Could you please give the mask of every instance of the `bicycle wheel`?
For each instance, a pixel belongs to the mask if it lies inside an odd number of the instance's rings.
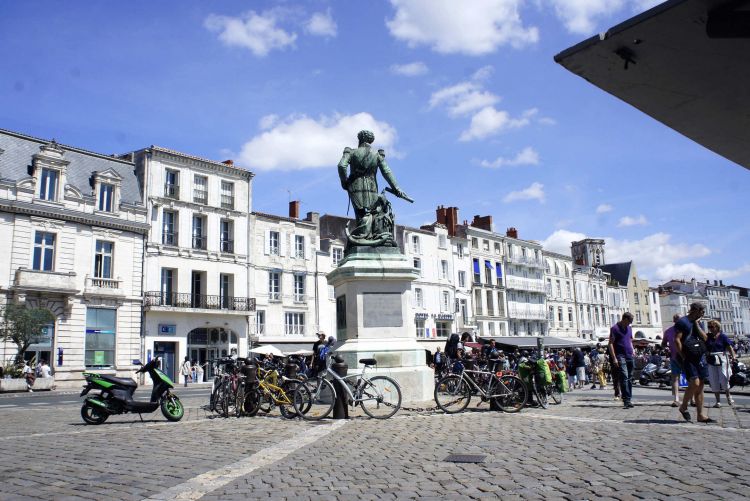
[[[241,410],[242,415],[251,417],[255,416],[258,412],[260,404],[261,394],[257,388],[254,388],[242,393],[241,397],[238,393],[238,406]]]
[[[562,403],[563,399],[563,395],[558,386],[554,383],[547,386],[548,390],[548,394],[554,404],[558,405]]]
[[[217,383],[214,387],[211,394],[209,404],[209,409],[211,412],[215,412],[219,413],[219,401],[220,401],[219,397],[221,385]]]
[[[320,378],[297,386],[293,395],[293,403],[295,411],[304,419],[313,421],[325,418],[330,414],[334,406],[336,398],[336,393],[333,384],[326,379]]]
[[[528,395],[528,391],[525,384],[519,377],[510,375],[505,375],[500,378],[501,385],[498,391],[501,395],[493,398],[495,403],[502,411],[510,413],[518,412],[525,406]]]
[[[246,394],[245,389],[245,385],[244,381],[239,383],[237,390],[235,393],[235,397],[234,414],[238,417],[242,417],[244,414],[244,407]]]
[[[228,419],[229,415],[234,413],[235,401],[235,397],[232,393],[230,385],[227,382],[223,387],[222,393],[221,406],[221,416]]]
[[[258,410],[263,413],[266,414],[270,413],[273,407],[273,401],[268,391],[263,390],[259,390],[259,395]]]
[[[548,403],[546,389],[541,385],[544,385],[535,378],[534,381],[534,390],[533,390],[536,400],[540,406],[544,409],[548,408]]]
[[[306,391],[306,389],[299,381],[293,380],[287,380],[280,384],[282,390],[279,395],[276,396],[279,401],[278,404],[279,409],[282,416],[287,419],[291,419],[297,416],[298,414],[293,405],[293,396],[297,387],[304,388],[299,391]]]
[[[472,394],[472,389],[459,375],[451,374],[444,377],[436,384],[434,392],[434,398],[439,408],[446,413],[457,413],[463,411],[469,404]]]
[[[396,381],[386,376],[376,376],[369,379],[362,380],[362,387],[359,392],[360,398],[360,404],[363,410],[369,417],[379,419],[385,419],[391,417],[400,409],[401,405],[402,396],[400,387]]]

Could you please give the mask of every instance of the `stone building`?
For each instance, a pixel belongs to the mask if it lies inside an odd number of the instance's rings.
[[[516,228],[509,228],[504,238],[505,246],[505,259],[507,298],[507,313],[509,320],[509,333],[514,336],[523,335],[543,336],[548,334],[546,296],[546,290],[543,276],[544,262],[542,255],[542,246],[536,242],[520,239]]]
[[[0,275],[2,301],[49,309],[55,318],[43,335],[32,344],[26,356],[50,361],[58,386],[73,387],[80,385],[83,370],[91,370],[116,376],[130,376],[134,368],[133,361],[140,358],[143,242],[149,228],[140,185],[132,162],[0,129],[0,238],[5,244],[0,247],[0,261],[4,269]],[[16,354],[15,344],[4,344],[0,355],[5,362]]]
[[[548,251],[543,251],[545,287],[548,313],[548,334],[552,336],[573,338],[580,337],[578,316],[576,311],[573,263],[572,257]]]

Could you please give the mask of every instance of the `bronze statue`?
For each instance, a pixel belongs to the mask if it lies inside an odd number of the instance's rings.
[[[374,140],[374,133],[363,129],[357,135],[359,143],[356,149],[346,147],[338,165],[338,169],[342,188],[347,191],[355,214],[355,227],[351,233],[347,227],[348,248],[352,246],[378,246],[397,247],[394,237],[395,218],[392,212],[390,203],[384,193],[378,193],[377,172],[378,168],[389,185],[385,190],[402,199],[413,202],[398,186],[390,168],[385,160],[385,153],[382,149],[374,153],[370,147]]]

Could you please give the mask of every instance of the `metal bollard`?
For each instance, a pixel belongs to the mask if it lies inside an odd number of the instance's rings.
[[[333,382],[337,397],[333,410],[333,419],[349,419],[348,408],[348,395],[343,383],[339,382],[338,380],[334,380]],[[341,377],[346,377],[348,370],[348,365],[340,355],[334,355],[334,363],[330,366],[334,372]]]
[[[299,367],[296,363],[290,363],[292,362],[285,364],[284,371],[284,375],[288,378],[296,378],[297,376],[298,371]]]

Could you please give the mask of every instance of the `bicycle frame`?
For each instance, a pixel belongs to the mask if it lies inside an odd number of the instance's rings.
[[[470,370],[464,369],[460,376],[462,381],[467,381],[475,390],[479,392],[481,397],[487,399],[495,398],[505,396],[510,391],[506,385],[502,381],[495,373],[491,372],[475,370]],[[487,392],[479,385],[475,382],[473,378],[466,375],[472,373],[482,375],[489,375],[490,377],[487,384]],[[493,385],[493,381],[498,383],[497,389],[505,389],[507,393],[499,393],[489,394],[489,390]]]
[[[352,405],[363,401],[372,400],[372,398],[365,398],[359,397],[352,392],[352,387],[356,388],[360,387],[362,381],[370,382],[365,375],[367,367],[366,365],[361,372],[341,377],[331,368],[332,362],[332,357],[328,356],[326,363],[326,373],[317,377],[325,377],[325,375],[330,375],[334,380],[339,381],[346,392],[348,399]],[[320,385],[318,384],[316,388],[316,393],[320,390]],[[353,381],[356,377],[356,382]]]

